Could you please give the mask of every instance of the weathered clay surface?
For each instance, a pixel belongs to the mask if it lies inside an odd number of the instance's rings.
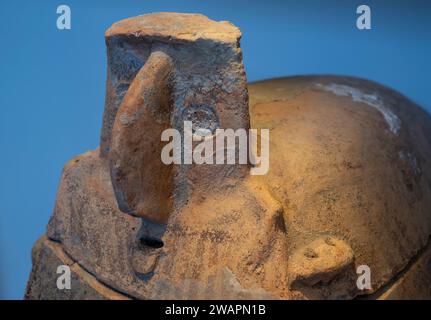
[[[131,217],[116,209],[115,200],[110,182],[107,161],[98,157],[98,152],[94,151],[74,159],[65,167],[55,212],[47,234],[62,243],[71,256],[111,287],[137,297],[170,298],[201,298],[252,297],[317,298],[347,298],[356,295],[354,268],[345,267],[353,261],[349,246],[353,247],[355,265],[368,264],[373,270],[373,290],[377,291],[407,265],[425,243],[415,246],[412,242],[410,253],[396,263],[392,262],[399,246],[406,246],[407,242],[391,239],[390,243],[382,243],[388,231],[392,233],[391,221],[381,216],[388,211],[376,211],[374,218],[355,203],[360,200],[366,203],[374,198],[347,198],[345,204],[335,198],[324,207],[320,201],[313,205],[313,196],[291,191],[289,201],[281,205],[264,191],[243,194],[244,184],[232,185],[231,189],[208,195],[187,206],[187,214],[173,216],[163,236],[164,248],[148,248],[137,245],[139,237],[149,232],[136,232],[145,229],[138,218]],[[295,190],[300,187],[293,175],[302,174],[303,179],[313,179],[313,174],[298,173],[295,169],[306,165],[307,156],[295,154],[299,151],[310,153],[321,143],[329,144],[320,138],[319,144],[301,141],[307,134],[295,128],[287,133],[292,142],[300,143],[301,148],[291,148],[292,152],[285,153],[275,145],[289,139],[275,140],[275,127],[269,121],[262,105],[255,105],[251,114],[255,125],[261,123],[273,129],[271,136],[271,174],[279,168],[276,160],[284,156],[284,165],[278,169],[288,173],[292,167],[292,178],[286,181],[283,188]],[[322,166],[323,157],[312,157],[320,164],[314,166],[317,178],[323,189],[334,186],[325,181],[328,170],[342,175],[341,191],[346,189],[350,177],[355,183],[362,181],[353,171],[362,168],[352,162],[354,155],[345,151],[340,169],[332,169],[335,164]],[[336,235],[342,245],[340,255],[323,253],[316,270],[328,267],[325,272],[306,272],[308,258],[301,259],[299,252],[311,243],[313,247],[326,239],[326,235]],[[288,116],[278,116],[276,121],[289,121],[282,128],[305,121],[304,127],[314,126],[317,135],[333,128],[331,116],[324,125],[313,118],[318,109],[306,109],[306,116],[293,116],[301,104],[287,104],[294,98],[289,95],[285,106],[278,104],[278,111],[293,112]],[[288,89],[288,84],[293,82],[297,86],[307,80],[303,90],[310,90],[310,95],[324,95],[314,88],[314,83],[323,82],[322,78],[299,78],[297,84],[294,79],[277,80],[279,87]],[[366,105],[352,105],[364,117],[375,116],[383,137],[392,135],[378,113]],[[405,223],[405,230],[413,229],[414,238],[427,238],[426,230],[421,237],[420,230],[428,225],[418,222],[416,226],[411,226],[422,212],[418,211]],[[253,209],[254,200],[247,200],[246,194],[261,194],[264,208],[273,208],[266,216]],[[379,195],[392,200],[394,205],[402,203],[393,192],[398,190],[383,188]],[[308,212],[290,209],[290,205],[304,206],[313,212],[303,223],[298,214]],[[404,182],[405,160],[400,158],[401,166],[396,165],[393,172]],[[289,288],[288,279],[296,278],[312,279]],[[368,167],[373,158],[367,161],[366,154],[357,154],[363,166]],[[258,97],[259,84],[252,84],[251,99]],[[369,182],[360,190],[363,197],[368,194]],[[239,213],[243,207],[249,208],[250,216]],[[248,184],[263,187],[259,178]],[[85,242],[76,241],[84,235],[91,238]],[[341,105],[333,102],[338,109],[348,106],[350,102]],[[330,78],[339,83],[344,83],[346,79]],[[418,134],[427,128],[425,123],[422,128],[416,128]],[[236,293],[226,284],[235,283]],[[379,184],[378,179],[371,179],[371,185]],[[325,284],[319,285],[314,279],[324,280]],[[349,140],[349,148],[353,148],[355,141]],[[361,224],[356,221],[361,215],[364,220]],[[424,211],[422,221],[429,221]],[[410,289],[411,298],[415,296],[414,289]],[[100,203],[110,203],[105,209]],[[367,219],[379,219],[370,224]],[[71,205],[81,209],[70,210]],[[308,231],[310,227],[322,229]],[[90,200],[92,205],[82,205]],[[258,236],[258,230],[262,230],[262,236]],[[373,253],[377,246],[381,251]],[[403,195],[407,191],[401,190],[399,194]],[[280,268],[283,262],[287,269]],[[380,276],[386,270],[385,278]],[[404,183],[397,187],[407,187]],[[91,186],[88,190],[81,186]],[[325,157],[331,156],[329,150]],[[265,260],[272,263],[262,264]],[[325,135],[326,140],[331,132]]]
[[[99,157],[99,152],[96,150],[88,152],[69,161],[64,167],[58,192],[54,213],[48,225],[47,236],[51,239],[61,243],[65,251],[74,260],[99,279],[119,291],[142,298],[146,295],[145,288],[139,285],[141,282],[132,268],[130,261],[133,257],[133,252],[139,244],[138,236],[142,220],[123,213],[118,209],[111,182],[107,160]]]
[[[70,263],[86,271],[85,275],[75,271],[73,282],[79,290],[73,298],[100,298],[96,293],[82,294],[87,291],[85,277],[90,274],[97,283],[124,296],[141,299],[350,299],[362,294],[356,287],[356,267],[365,263],[372,269],[372,290],[365,292],[370,297],[427,297],[427,289],[415,289],[418,269],[425,270],[424,280],[429,278],[425,253],[431,230],[431,166],[431,121],[429,116],[400,94],[372,82],[345,77],[293,77],[250,84],[250,112],[252,128],[270,128],[270,170],[267,176],[248,176],[248,166],[175,165],[161,168],[158,136],[164,127],[181,128],[181,123],[198,111],[206,110],[196,120],[222,128],[248,128],[247,92],[239,45],[239,30],[227,22],[213,22],[202,16],[163,13],[138,17],[119,22],[107,31],[108,63],[107,94],[100,150],[88,152],[71,160],[63,169],[54,212],[47,230],[48,239],[35,247],[38,257],[44,254],[43,261],[35,258],[26,298],[62,298],[63,293],[51,289],[55,282],[48,270],[59,263],[60,252],[66,253]],[[100,297],[115,298],[103,293]]]
[[[241,35],[240,30],[228,21],[214,21],[201,14],[188,14],[168,12],[161,12],[159,13],[147,14],[122,20],[114,24],[111,28],[106,31],[105,37],[123,36],[127,34],[139,38],[154,40],[162,40],[171,43],[193,42],[203,40],[207,40],[216,41],[222,43],[231,43],[237,41]]]
[[[248,128],[248,122],[246,82],[242,61],[242,56],[239,41],[241,34],[238,28],[227,22],[216,22],[198,14],[159,13],[127,19],[114,24],[105,34],[108,53],[108,70],[107,93],[101,142],[101,154],[106,156],[110,147],[112,135],[112,130],[117,112],[126,91],[138,72],[145,63],[153,51],[161,51],[174,59],[175,69],[174,90],[174,112],[179,113],[191,103],[196,104],[202,103],[216,109],[222,117],[221,121],[229,128]],[[174,114],[173,123],[176,127],[182,123],[181,114]],[[226,111],[233,108],[237,109],[234,114]],[[235,94],[239,96],[232,99]]]
[[[252,193],[250,189],[263,188],[252,184],[236,185],[208,199],[201,198],[195,203],[190,203],[183,214],[172,217],[163,236],[164,247],[157,247],[151,241],[160,237],[155,227],[148,222],[125,214],[117,209],[106,160],[99,157],[97,149],[73,159],[65,167],[59,189],[55,211],[47,230],[48,237],[62,243],[65,251],[76,261],[100,280],[116,290],[138,298],[176,298],[187,297],[194,298],[213,297],[224,298],[235,297],[235,293],[228,283],[237,283],[236,274],[249,274],[251,290],[238,284],[236,290],[244,297],[252,298],[277,297],[260,287],[252,275],[256,273],[263,287],[282,285],[286,276],[281,269],[275,274],[276,264],[286,260],[283,238],[284,223],[280,206],[263,189]],[[240,214],[242,208],[247,208],[247,215]],[[261,228],[253,230],[258,222]],[[260,195],[257,200],[252,194]],[[240,248],[238,242],[244,243]]]
[[[105,34],[108,51],[108,70],[107,93],[101,143],[101,156],[111,159],[111,172],[113,185],[121,210],[132,215],[141,216],[158,223],[166,223],[168,213],[179,210],[193,197],[194,190],[212,189],[214,177],[218,179],[219,187],[229,183],[229,178],[247,174],[247,168],[243,165],[207,166],[203,169],[191,165],[167,166],[161,162],[160,155],[163,144],[160,139],[161,133],[165,128],[175,128],[182,132],[184,121],[192,121],[196,127],[213,131],[218,128],[249,129],[249,120],[247,86],[239,41],[241,34],[238,28],[227,22],[215,22],[201,15],[187,14],[157,13],[124,20],[113,25]]]
[[[128,298],[110,289],[98,281],[64,253],[60,244],[50,241],[45,237],[41,237],[34,245],[32,254],[33,266],[27,288],[26,289],[25,298],[37,300],[41,299],[58,300],[84,299],[99,300],[113,299],[118,300],[127,300]],[[71,273],[71,282],[74,286],[69,289],[59,289],[56,284],[58,275],[57,267],[61,265],[65,265],[70,267]]]
[[[373,288],[377,289],[405,267],[421,248],[425,247],[431,232],[431,217],[429,213],[431,206],[431,168],[429,164],[431,157],[431,123],[428,115],[403,96],[373,82],[352,78],[330,77],[295,77],[256,83],[249,86],[252,127],[271,129],[271,169],[265,180],[272,196],[283,204],[287,226],[288,252],[292,252],[316,239],[320,235],[333,235],[347,242],[353,250],[356,265],[366,264],[371,267]],[[395,133],[383,112],[375,107],[376,101],[398,118],[399,128]],[[360,96],[353,96],[347,92],[352,92]],[[334,93],[333,88],[342,88]],[[274,91],[274,99],[269,95]]]
[[[431,296],[431,276],[430,272],[431,264],[431,249],[427,248],[424,252],[421,253],[417,260],[412,261],[412,264],[408,267],[408,271],[402,273],[397,277],[394,280],[389,286],[382,288],[377,296],[373,296],[381,300],[394,300],[417,299],[422,299],[429,300]]]

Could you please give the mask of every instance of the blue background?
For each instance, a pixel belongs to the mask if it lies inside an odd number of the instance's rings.
[[[0,175],[0,299],[22,299],[31,265],[31,246],[43,232],[53,208],[56,190],[63,164],[73,156],[98,146],[104,101],[106,62],[104,31],[115,21],[140,14],[159,11],[200,12],[216,20],[228,20],[240,27],[243,33],[242,45],[247,76],[250,81],[286,75],[327,73],[359,76],[377,81],[397,89],[430,111],[431,107],[430,75],[431,39],[431,1],[348,1],[233,1],[208,0],[146,1],[66,1],[1,1],[0,8]],[[361,4],[369,4],[372,11],[372,31],[359,31],[356,27],[356,7]],[[59,31],[56,27],[56,7],[61,4],[70,5],[72,12],[72,30]]]

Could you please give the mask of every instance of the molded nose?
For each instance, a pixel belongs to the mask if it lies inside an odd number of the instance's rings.
[[[162,147],[160,137],[163,130],[169,127],[169,117],[160,117],[160,114],[170,115],[171,111],[170,94],[170,81],[172,77],[172,66],[171,59],[165,54],[161,52],[153,52],[145,64],[138,73],[130,86],[118,111],[112,132],[112,142],[110,154],[110,164],[111,176],[114,190],[120,210],[130,214],[144,216],[155,222],[162,222],[166,220],[172,204],[170,197],[172,190],[172,166],[164,165],[158,156],[161,152]]]

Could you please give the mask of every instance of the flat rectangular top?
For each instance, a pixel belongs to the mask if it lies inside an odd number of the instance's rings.
[[[147,14],[125,19],[113,24],[105,33],[105,37],[118,36],[131,36],[144,38],[149,37],[167,38],[171,40],[194,41],[201,39],[206,39],[221,42],[237,42],[241,35],[240,30],[230,22],[224,21],[214,21],[201,14],[174,13],[166,12]]]

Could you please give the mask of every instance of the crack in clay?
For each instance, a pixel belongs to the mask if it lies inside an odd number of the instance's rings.
[[[416,263],[418,263],[423,256],[431,247],[431,235],[428,239],[427,243],[412,256],[404,267],[400,270],[387,282],[383,284],[376,290],[372,293],[368,294],[358,295],[354,298],[355,300],[368,299],[373,300],[378,299],[391,290],[395,286],[397,285],[398,281],[402,279],[404,275],[405,275],[414,267]]]
[[[57,255],[62,262],[63,263],[68,266],[84,281],[91,287],[100,293],[104,290],[108,290],[112,291],[112,294],[119,295],[123,299],[129,299],[134,300],[136,298],[129,294],[115,288],[108,284],[102,280],[95,274],[76,261],[72,255],[66,251],[64,246],[61,242],[48,238],[44,238],[44,242],[48,248],[57,253]],[[85,279],[85,276],[90,277],[94,281],[93,286],[89,281]]]

